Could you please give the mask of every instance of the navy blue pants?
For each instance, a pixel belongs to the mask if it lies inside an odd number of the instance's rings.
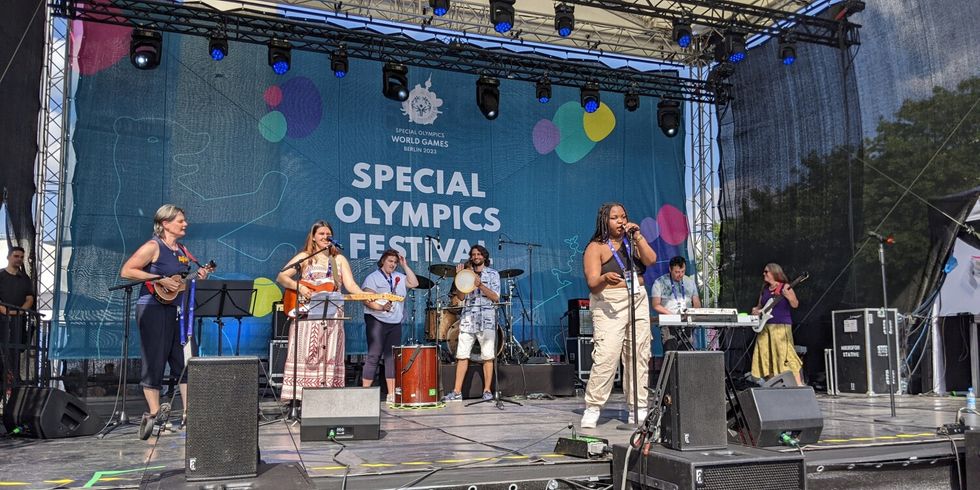
[[[368,351],[362,375],[363,379],[373,380],[376,375],[379,361],[383,356],[385,365],[385,378],[395,378],[395,370],[392,346],[401,345],[401,324],[385,323],[370,315],[364,314],[367,337]]]
[[[140,340],[142,359],[141,385],[147,388],[161,390],[165,367],[169,364],[172,376],[180,376],[180,383],[187,383],[187,375],[184,369],[184,360],[183,347],[180,341],[179,323],[177,314],[178,310],[177,305],[166,305],[159,303],[154,300],[151,304],[137,304],[137,321],[140,333]]]

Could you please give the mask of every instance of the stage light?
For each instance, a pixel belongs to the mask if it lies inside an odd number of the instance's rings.
[[[692,42],[693,38],[693,32],[690,23],[680,20],[675,20],[673,23],[673,28],[672,39],[682,48],[688,48]]]
[[[283,75],[290,69],[291,63],[291,45],[288,41],[274,38],[268,42],[268,64],[277,75]]]
[[[657,119],[658,125],[664,134],[668,137],[674,137],[677,133],[680,127],[681,117],[680,102],[676,100],[666,99],[662,99],[657,106]]]
[[[794,40],[790,35],[785,37],[780,37],[778,47],[779,57],[784,65],[790,65],[794,63],[797,57],[796,44]]]
[[[541,103],[545,103],[549,102],[552,96],[551,82],[547,77],[543,77],[536,82],[536,96],[537,100]]]
[[[436,16],[444,16],[448,11],[450,7],[450,0],[429,0],[429,4],[433,11]]]
[[[135,28],[131,34],[130,55],[131,62],[137,69],[146,70],[153,69],[159,65],[162,52],[162,37],[160,33],[155,31],[145,29]]]
[[[398,63],[388,62],[383,66],[383,95],[389,99],[401,102],[407,100],[409,95],[407,74],[408,70],[406,66]]]
[[[499,81],[495,78],[485,76],[481,76],[477,82],[476,87],[476,94],[477,104],[484,117],[489,120],[494,120],[499,114]]]
[[[501,33],[506,33],[513,27],[515,18],[515,11],[514,6],[515,0],[490,0],[490,19],[496,32]]]
[[[221,32],[214,32],[209,37],[209,53],[213,60],[220,61],[226,57],[228,53],[228,43],[227,36]]]
[[[639,107],[640,103],[640,98],[635,88],[631,88],[626,94],[624,98],[624,106],[627,111],[632,112],[636,111]]]
[[[582,106],[587,113],[594,113],[600,106],[600,97],[598,85],[593,82],[589,82],[582,87],[580,93],[580,102]]]
[[[715,37],[715,57],[716,61],[727,61],[733,63],[737,63],[743,60],[746,56],[745,36],[741,33],[733,31],[726,31],[723,37]]]
[[[344,78],[349,70],[349,63],[347,51],[342,45],[331,54],[331,68],[336,78]]]
[[[570,35],[574,29],[575,20],[574,15],[574,7],[563,3],[555,5],[555,28],[560,37],[566,37]]]

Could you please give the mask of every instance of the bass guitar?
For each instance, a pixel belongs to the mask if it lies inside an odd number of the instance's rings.
[[[187,283],[186,278],[190,271],[170,276],[170,278],[180,281],[179,287],[173,290],[168,289],[160,283],[155,281],[150,282],[147,284],[152,285],[151,289],[155,298],[162,304],[172,304],[181,293],[187,289]],[[216,263],[212,260],[200,267],[210,273],[214,272],[217,268]]]
[[[786,298],[780,294],[771,297],[762,308],[759,313],[759,320],[757,325],[753,326],[753,331],[757,333],[761,332],[766,324],[772,317],[772,309]],[[794,289],[795,287],[809,278],[809,274],[805,271],[804,273],[791,282],[788,286],[790,289]]]
[[[343,295],[344,301],[370,301],[385,300],[395,302],[402,302],[406,298],[390,293],[352,293]],[[297,315],[297,305],[298,295],[296,290],[286,288],[283,297],[283,309],[290,318],[295,318]],[[311,290],[313,294],[325,292],[331,292],[335,290],[335,284],[330,282],[318,285],[305,281],[300,281],[300,284]],[[298,308],[299,316],[304,316],[306,311],[305,307],[301,306]]]

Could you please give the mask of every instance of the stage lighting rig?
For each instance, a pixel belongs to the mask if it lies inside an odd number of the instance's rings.
[[[690,46],[693,40],[693,31],[690,23],[679,19],[673,21],[672,39],[682,48],[686,49]]]
[[[490,20],[493,25],[496,32],[503,33],[510,31],[514,24],[515,18],[515,13],[514,4],[516,0],[490,0]]]
[[[726,31],[722,37],[714,36],[715,59],[720,62],[725,61],[733,63],[737,63],[743,60],[746,56],[745,34],[734,31]]]
[[[433,13],[437,16],[443,16],[447,14],[450,7],[450,0],[429,0],[429,4],[432,9]]]
[[[797,57],[796,42],[790,34],[779,38],[778,45],[778,55],[783,65],[790,65],[795,62]]]
[[[209,53],[212,59],[216,61],[220,61],[226,57],[228,53],[228,43],[227,36],[224,32],[216,31],[209,36]]]
[[[331,53],[331,70],[336,78],[344,78],[349,70],[349,60],[347,51],[345,47],[341,46]]]
[[[560,37],[566,37],[570,35],[574,29],[575,22],[574,13],[574,7],[561,2],[560,4],[555,5],[555,28]]]
[[[283,75],[290,69],[291,63],[291,52],[292,46],[288,41],[274,38],[269,41],[268,46],[268,64],[277,75]]]
[[[582,87],[580,93],[580,102],[584,110],[588,113],[594,113],[600,106],[600,97],[598,85],[594,82],[589,82]]]
[[[640,98],[635,88],[630,88],[628,92],[624,95],[624,106],[627,111],[632,112],[636,111],[639,107],[640,103]]]
[[[657,119],[658,125],[664,134],[668,137],[675,137],[680,127],[681,117],[680,101],[669,99],[662,99],[657,106]]]
[[[481,76],[477,82],[476,87],[476,99],[479,109],[486,119],[491,120],[496,119],[499,114],[499,80],[495,78],[485,76]]]
[[[536,82],[536,89],[535,91],[537,100],[541,103],[545,103],[549,102],[552,96],[552,92],[551,83],[547,77],[543,77]]]
[[[159,65],[162,53],[162,35],[158,32],[146,29],[137,28],[132,31],[130,47],[130,58],[132,63],[137,69],[146,70],[155,68]]]
[[[383,87],[382,91],[384,96],[389,99],[401,102],[407,100],[409,95],[407,74],[408,70],[406,66],[399,63],[389,62],[384,65],[382,74],[383,76]]]

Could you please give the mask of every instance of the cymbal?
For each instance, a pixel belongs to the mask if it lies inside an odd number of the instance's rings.
[[[456,266],[452,264],[431,264],[428,271],[442,278],[451,277],[456,276]]]
[[[523,274],[525,272],[521,269],[506,269],[499,272],[500,278],[504,279],[513,277],[517,277]]]
[[[418,285],[415,289],[425,290],[433,288],[435,284],[432,280],[427,277],[423,276],[416,276],[418,281]]]

